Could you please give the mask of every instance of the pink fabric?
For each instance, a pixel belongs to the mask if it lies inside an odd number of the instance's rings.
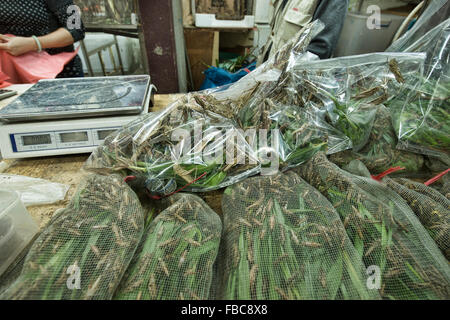
[[[6,81],[10,79],[6,74],[4,74],[0,71],[0,88],[3,88],[8,86],[12,84]],[[0,63],[0,69],[1,71],[1,61]]]
[[[13,56],[2,50],[0,50],[0,88],[6,87],[12,84],[35,83],[42,79],[53,79],[63,70],[65,65],[73,59],[77,55],[79,47],[73,52],[65,52],[54,55],[51,55],[44,51],[39,53],[35,52],[30,52],[20,56]]]

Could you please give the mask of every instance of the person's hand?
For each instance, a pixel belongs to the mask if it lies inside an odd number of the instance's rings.
[[[30,37],[11,37],[0,34],[0,50],[3,50],[14,56],[19,56],[28,52],[37,50],[37,45],[34,39]]]

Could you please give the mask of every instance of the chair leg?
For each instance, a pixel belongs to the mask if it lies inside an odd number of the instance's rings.
[[[87,65],[88,71],[89,76],[93,77],[94,76],[94,72],[93,71],[92,66],[88,52],[85,45],[84,40],[82,40],[80,41],[81,45],[81,49],[85,58],[85,61]]]

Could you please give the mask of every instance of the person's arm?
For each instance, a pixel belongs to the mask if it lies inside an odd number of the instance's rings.
[[[73,0],[46,0],[46,3],[49,10],[56,17],[59,27],[64,30],[71,35],[73,42],[76,42],[84,39],[85,33],[84,25],[81,19],[81,12],[76,12],[70,8],[74,5]],[[76,27],[72,26],[73,19],[75,14],[79,14],[79,19],[80,25]],[[70,45],[71,43],[67,44]]]
[[[18,56],[32,51],[38,51],[39,48],[37,43],[34,38],[30,37],[9,37],[4,35],[0,35],[0,50],[4,50],[10,54],[14,56]],[[42,49],[52,48],[56,48],[65,47],[74,43],[74,40],[71,34],[65,28],[61,28],[42,37],[38,37],[38,39],[41,44]]]
[[[42,49],[53,48],[57,48],[69,46],[75,42],[73,37],[69,31],[64,28],[60,28],[55,31],[51,33],[44,36],[38,37],[38,39],[41,43]]]
[[[318,19],[325,24],[325,29],[317,36],[312,40],[308,48],[309,51],[317,55],[322,59],[330,58],[333,53],[339,39],[344,23],[347,11],[348,11],[349,0],[321,0],[314,14],[313,21]]]

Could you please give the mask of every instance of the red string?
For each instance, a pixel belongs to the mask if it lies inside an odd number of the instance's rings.
[[[124,182],[127,183],[130,181],[132,181],[136,179],[138,177],[134,176],[127,176],[126,178],[125,176]]]
[[[382,173],[378,175],[372,176],[373,179],[379,181],[380,181],[386,176],[393,173],[401,170],[405,170],[405,168],[398,166],[389,169]]]
[[[434,183],[439,180],[445,175],[449,172],[450,172],[450,168],[448,169],[434,177],[435,178],[432,178],[424,183],[427,187],[428,186]]]
[[[163,196],[150,195],[150,193],[146,189],[147,194],[151,199],[158,200],[168,197],[179,192],[196,182],[208,174],[205,171],[204,173],[194,180],[187,184],[175,191],[167,195]]]

